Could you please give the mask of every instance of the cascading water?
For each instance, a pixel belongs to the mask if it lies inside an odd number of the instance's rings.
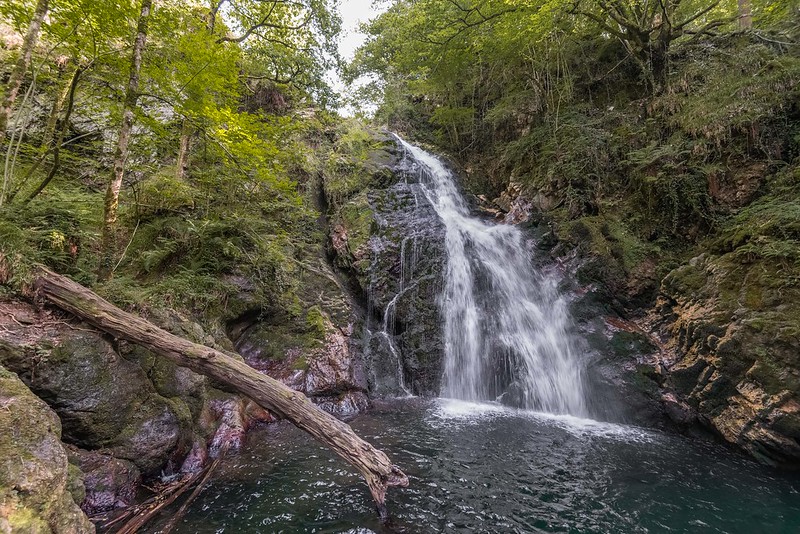
[[[576,415],[586,415],[581,362],[569,331],[570,321],[565,302],[558,292],[553,278],[534,271],[520,230],[512,225],[491,224],[471,215],[465,200],[457,188],[453,175],[438,158],[397,137],[406,152],[407,164],[418,176],[424,194],[444,224],[447,265],[440,305],[444,320],[445,351],[442,396],[473,401],[495,400],[499,397],[504,402],[535,410]]]

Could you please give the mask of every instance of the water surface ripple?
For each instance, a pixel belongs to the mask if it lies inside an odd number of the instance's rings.
[[[358,433],[388,453],[412,479],[410,488],[391,490],[387,499],[395,521],[390,527],[379,524],[366,486],[354,471],[304,433],[287,424],[272,425],[252,433],[244,450],[231,456],[193,505],[176,532],[188,533],[289,532],[327,533],[552,532],[666,532],[791,533],[800,531],[800,477],[779,473],[716,445],[644,429],[565,416],[555,416],[450,400],[426,402],[417,399],[393,403],[361,416],[351,424]]]

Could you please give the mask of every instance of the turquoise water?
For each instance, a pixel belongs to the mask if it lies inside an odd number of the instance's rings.
[[[252,432],[244,449],[229,456],[176,530],[181,533],[288,532],[342,533],[395,532],[424,533],[453,532],[667,532],[800,533],[800,477],[764,467],[719,445],[634,427],[508,410],[497,406],[448,401],[408,401],[386,405],[350,422],[356,431],[385,451],[411,478],[410,488],[390,490],[387,502],[395,520],[388,527],[378,523],[367,489],[358,476],[337,457],[291,425],[280,423]]]

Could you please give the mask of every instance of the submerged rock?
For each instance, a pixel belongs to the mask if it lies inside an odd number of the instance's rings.
[[[94,532],[94,527],[78,506],[70,491],[73,485],[66,452],[61,441],[61,424],[55,413],[42,401],[34,395],[17,376],[0,366],[0,455],[0,532],[15,532],[80,534]]]

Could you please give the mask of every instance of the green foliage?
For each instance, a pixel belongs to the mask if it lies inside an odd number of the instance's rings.
[[[41,263],[61,272],[77,273],[84,269],[91,270],[93,263],[92,252],[86,253],[86,246],[91,247],[102,209],[98,196],[86,193],[74,188],[53,189],[47,198],[32,202],[25,206],[12,205],[0,211],[0,251],[8,255],[21,255],[31,262]]]
[[[327,147],[317,146],[328,119],[324,112],[297,112],[298,107],[322,108],[335,100],[322,75],[338,63],[335,40],[341,24],[331,1],[315,0],[275,4],[249,0],[223,0],[213,12],[206,5],[169,0],[155,2],[140,73],[140,93],[121,196],[119,239],[112,279],[100,286],[95,279],[104,190],[111,175],[112,152],[130,65],[130,50],[140,6],[139,0],[108,2],[67,0],[53,4],[30,69],[36,76],[31,98],[17,100],[22,135],[6,172],[7,194],[0,201],[0,252],[44,264],[95,287],[114,302],[137,308],[175,306],[203,320],[220,322],[256,307],[302,316],[297,291],[300,259],[320,240],[309,180]],[[59,129],[66,116],[60,98],[76,68],[84,69],[75,93],[75,111],[65,126],[65,139],[51,184],[28,205],[23,202],[54,166],[51,130]],[[35,1],[0,1],[0,17],[21,35],[26,32]],[[187,148],[186,170],[178,169],[179,146]],[[342,158],[361,141],[355,137],[341,146]],[[1,51],[4,60],[16,51]]]
[[[681,71],[673,78],[667,91],[653,102],[651,112],[668,118],[671,125],[714,146],[728,142],[738,134],[780,119],[787,111],[793,95],[797,95],[800,78],[800,58],[794,54],[785,53],[780,47],[748,34],[736,34],[710,41],[701,46],[686,47],[678,51],[676,61],[680,61]],[[752,132],[759,148],[770,150],[768,132]]]
[[[717,253],[732,253],[740,262],[749,263],[768,262],[781,270],[784,278],[800,283],[800,182],[797,168],[784,170],[774,184],[771,192],[743,209],[724,223],[720,233],[713,241],[712,245]]]
[[[633,286],[646,282],[653,291],[662,275],[688,257],[708,236],[721,235],[719,249],[736,250],[738,261],[769,259],[783,266],[795,263],[795,237],[752,230],[757,221],[775,221],[775,227],[792,228],[787,219],[794,215],[791,197],[770,194],[782,166],[796,167],[800,152],[797,107],[800,84],[800,65],[797,60],[798,8],[795,2],[752,1],[753,30],[738,30],[736,1],[683,0],[665,5],[655,2],[610,2],[605,0],[461,1],[432,0],[398,1],[366,27],[369,37],[350,67],[351,78],[368,73],[378,78],[370,89],[380,95],[377,119],[396,129],[436,142],[446,151],[455,153],[468,171],[467,184],[476,192],[496,197],[510,181],[519,182],[553,222],[560,237],[580,247],[590,260],[580,274],[586,282],[602,281],[616,293],[638,292]],[[766,206],[749,203],[767,193]]]

